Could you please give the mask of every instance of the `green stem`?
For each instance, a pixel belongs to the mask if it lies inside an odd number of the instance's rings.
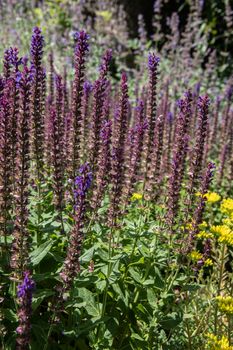
[[[225,251],[226,245],[224,244],[223,243],[220,255],[220,264],[219,277],[217,291],[217,296],[220,295],[221,289],[222,281],[224,270],[225,263],[224,261],[225,255]],[[215,308],[214,321],[214,332],[216,336],[217,334],[217,329],[218,319],[217,315],[218,307],[216,304]]]
[[[102,313],[101,312],[102,317],[104,317],[106,308],[107,300],[107,295],[109,286],[109,282],[108,280],[110,276],[111,273],[112,263],[110,260],[112,256],[113,248],[112,250],[112,246],[113,240],[112,242],[113,236],[113,229],[111,228],[109,237],[108,254],[109,260],[108,264],[107,277],[106,287],[105,288],[103,300]]]
[[[46,342],[43,348],[43,350],[47,350],[48,346],[49,339],[51,335],[53,327],[53,325],[55,317],[55,312],[54,312],[52,317],[51,322],[47,335]]]

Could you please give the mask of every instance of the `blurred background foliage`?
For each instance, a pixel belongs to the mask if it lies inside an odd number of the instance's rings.
[[[72,44],[72,35],[74,31],[84,28],[90,33],[93,44],[92,48],[91,66],[97,62],[105,47],[110,45],[117,53],[116,66],[120,69],[123,65],[129,70],[137,65],[138,58],[136,54],[144,49],[148,50],[155,46],[159,52],[163,52],[163,56],[174,60],[174,55],[169,55],[168,43],[173,41],[173,45],[184,47],[189,42],[190,54],[193,58],[198,51],[199,58],[197,64],[205,68],[209,63],[218,67],[218,75],[226,77],[231,75],[233,64],[233,0],[121,0],[36,0],[32,1],[26,0],[0,0],[0,18],[1,22],[0,41],[0,55],[8,46],[19,46],[22,53],[27,52],[31,34],[32,27],[36,25],[42,28],[47,43],[46,50],[60,50],[61,61],[68,60]],[[177,36],[177,41],[173,40]],[[176,50],[178,55],[180,50]]]

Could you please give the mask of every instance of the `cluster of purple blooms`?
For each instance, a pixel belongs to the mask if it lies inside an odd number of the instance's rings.
[[[187,249],[191,248],[203,217],[205,206],[204,196],[208,191],[213,175],[214,165],[207,160],[213,156],[213,144],[221,134],[220,167],[220,181],[225,177],[227,161],[232,163],[232,113],[231,109],[232,85],[227,88],[223,119],[220,124],[218,116],[222,101],[218,99],[216,103],[213,123],[209,123],[210,98],[206,95],[199,97],[200,85],[188,90],[175,106],[170,101],[169,80],[160,88],[161,92],[158,96],[159,57],[154,53],[149,53],[148,64],[148,73],[149,81],[142,87],[137,83],[136,109],[130,98],[128,88],[128,75],[123,70],[119,84],[113,83],[109,77],[112,51],[108,50],[104,53],[96,82],[91,82],[86,79],[86,64],[89,47],[89,37],[84,30],[74,34],[74,78],[70,88],[67,79],[67,70],[60,74],[55,70],[53,54],[50,55],[50,76],[48,89],[43,61],[44,41],[40,28],[33,29],[30,60],[26,58],[19,58],[18,49],[11,48],[5,52],[3,74],[0,78],[0,215],[1,228],[10,259],[13,280],[20,281],[17,294],[19,303],[18,314],[17,343],[18,349],[25,349],[29,346],[32,294],[36,286],[29,271],[31,242],[28,230],[29,206],[29,198],[31,186],[37,189],[39,199],[46,185],[46,178],[51,179],[55,207],[61,226],[61,233],[64,233],[63,215],[67,204],[71,203],[74,225],[69,235],[65,259],[61,269],[59,286],[55,289],[59,292],[58,300],[65,300],[65,294],[70,292],[75,278],[80,270],[80,258],[83,242],[88,209],[92,208],[94,218],[98,221],[98,210],[106,196],[110,202],[106,211],[105,224],[111,231],[118,226],[122,216],[125,212],[134,191],[140,190],[145,199],[166,201],[166,218],[164,222],[170,233],[174,234],[182,221],[179,215],[181,206],[186,203],[185,222],[192,216],[193,222],[192,230],[186,234]],[[207,241],[203,249],[205,260],[211,253],[210,242]],[[10,250],[6,245],[11,234],[13,238]],[[199,190],[202,196],[197,200],[195,194]]]

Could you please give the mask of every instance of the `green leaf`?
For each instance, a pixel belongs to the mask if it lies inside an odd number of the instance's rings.
[[[144,341],[144,339],[139,335],[135,333],[132,333],[131,336],[132,338],[142,341]]]
[[[129,266],[144,264],[145,263],[145,259],[146,258],[142,257],[137,261],[129,264]]]
[[[50,250],[54,242],[53,240],[48,240],[50,241],[47,241],[42,244],[32,252],[31,251],[30,257],[32,265],[34,266],[38,265],[47,254]]]
[[[17,322],[17,315],[10,309],[2,309],[2,312],[5,318],[11,322]]]
[[[99,309],[96,304],[97,303],[93,304],[95,303],[91,304],[93,303],[88,303],[85,308],[87,312],[90,316],[96,317],[100,317],[101,315],[101,313]]]
[[[156,305],[157,307],[157,300],[156,293],[152,290],[154,289],[148,288],[147,291],[147,299],[151,307],[154,308]]]
[[[181,324],[182,318],[178,313],[173,312],[169,314],[168,314],[163,318],[159,321],[160,325],[164,328],[169,330],[174,328],[177,327],[177,326],[180,322]]]
[[[143,283],[142,279],[139,273],[137,272],[131,267],[130,269],[129,267],[129,273],[133,279],[137,282],[141,284]]]
[[[81,264],[86,262],[90,262],[90,261],[93,257],[95,249],[96,248],[92,247],[91,248],[84,252],[80,257],[80,262]]]

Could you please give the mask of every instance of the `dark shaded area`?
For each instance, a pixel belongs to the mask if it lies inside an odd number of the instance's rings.
[[[203,22],[205,22],[208,28],[209,38],[208,36],[209,50],[209,55],[214,49],[217,51],[218,63],[220,65],[228,63],[229,67],[226,71],[227,75],[231,75],[231,62],[233,59],[233,29],[229,32],[226,23],[225,0],[204,0],[201,15]],[[153,7],[156,0],[118,0],[119,4],[123,5],[127,14],[127,18],[130,37],[138,37],[138,15],[142,14],[144,18],[146,27],[149,39],[153,33],[153,18],[154,14]],[[180,20],[180,31],[182,32],[185,28],[190,9],[190,1],[180,0],[164,0],[162,3],[162,19],[161,24],[163,33],[166,34],[170,31],[167,25],[167,18],[171,17],[172,13],[177,12]],[[229,0],[229,4],[231,8],[233,19],[233,0]],[[206,59],[207,62],[208,57]]]

